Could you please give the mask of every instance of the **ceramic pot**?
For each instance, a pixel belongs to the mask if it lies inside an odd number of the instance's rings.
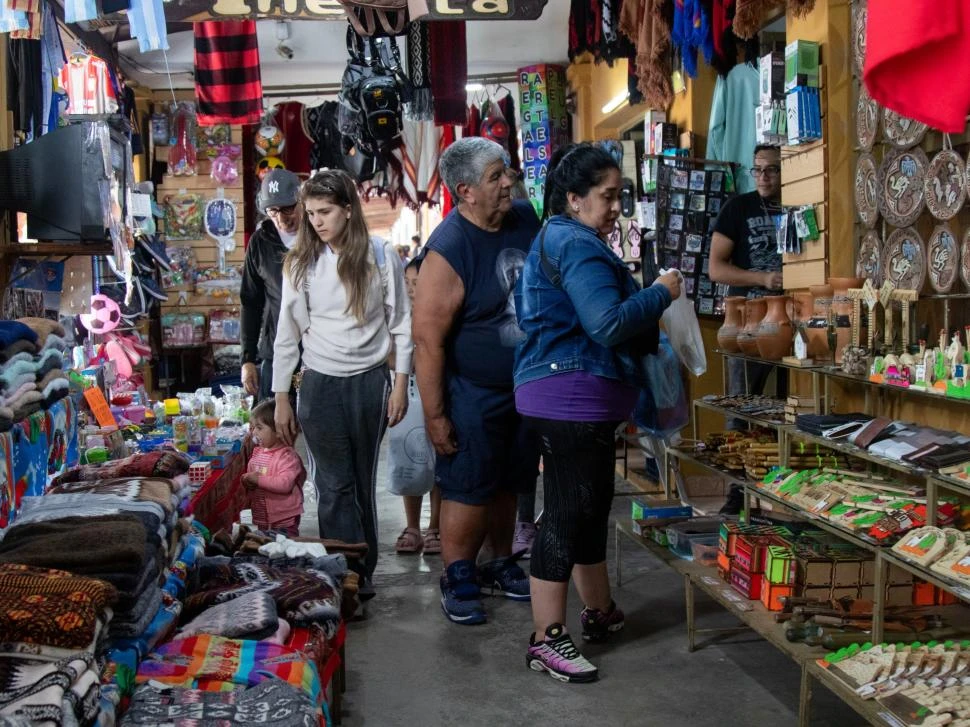
[[[832,360],[827,339],[827,329],[831,311],[833,288],[829,285],[809,286],[809,294],[812,300],[812,311],[806,325],[808,356],[814,360],[819,361]]]
[[[835,363],[841,363],[843,350],[851,341],[851,315],[853,306],[852,300],[847,297],[847,291],[851,288],[860,288],[864,283],[865,278],[853,277],[840,278],[831,276],[828,281],[833,290],[832,301],[832,315],[835,321],[837,341],[835,355]],[[859,321],[860,327],[863,321]]]
[[[757,330],[756,337],[756,343],[759,354],[762,358],[770,360],[778,360],[791,353],[793,342],[794,328],[788,312],[788,307],[792,297],[785,295],[765,297],[767,306],[766,313]]]
[[[724,323],[717,331],[718,347],[725,351],[734,353],[741,352],[737,340],[738,334],[744,325],[745,297],[741,296],[734,296],[725,298],[725,316]]]
[[[792,294],[793,305],[791,317],[794,325],[801,324],[807,326],[808,322],[811,318],[814,310],[814,297],[812,293],[808,291],[803,291]]]
[[[741,352],[747,355],[755,357],[759,356],[759,352],[756,337],[757,330],[767,311],[766,299],[762,298],[745,300],[744,326],[739,332],[736,339]]]

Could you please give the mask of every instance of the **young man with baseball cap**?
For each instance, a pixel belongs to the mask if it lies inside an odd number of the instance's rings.
[[[247,392],[256,396],[257,401],[272,396],[271,389],[273,362],[273,349],[281,302],[283,258],[295,242],[302,210],[298,200],[300,181],[296,174],[284,169],[273,169],[263,178],[257,201],[257,208],[269,218],[261,223],[249,239],[241,282],[241,324],[242,384]]]

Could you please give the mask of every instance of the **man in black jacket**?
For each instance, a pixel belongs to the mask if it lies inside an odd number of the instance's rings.
[[[283,169],[273,169],[264,177],[257,202],[260,210],[269,217],[262,222],[249,239],[243,272],[240,297],[241,307],[242,382],[246,391],[255,396],[257,401],[272,395],[271,389],[274,343],[281,302],[283,258],[295,242],[302,210],[298,202],[299,178],[293,173]]]

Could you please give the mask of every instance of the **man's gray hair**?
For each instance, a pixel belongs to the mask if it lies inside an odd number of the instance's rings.
[[[494,141],[481,137],[464,137],[451,144],[443,153],[439,165],[439,172],[455,203],[460,201],[457,189],[459,184],[475,185],[481,181],[487,167],[496,161],[505,161],[506,153],[503,147]]]

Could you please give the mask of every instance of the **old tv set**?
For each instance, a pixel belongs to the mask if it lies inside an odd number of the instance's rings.
[[[112,226],[120,227],[125,219],[129,187],[132,183],[130,143],[121,118],[116,123],[103,120],[83,121],[59,128],[28,143],[0,153],[0,208],[27,213],[27,236],[34,240],[85,243],[110,241]]]

